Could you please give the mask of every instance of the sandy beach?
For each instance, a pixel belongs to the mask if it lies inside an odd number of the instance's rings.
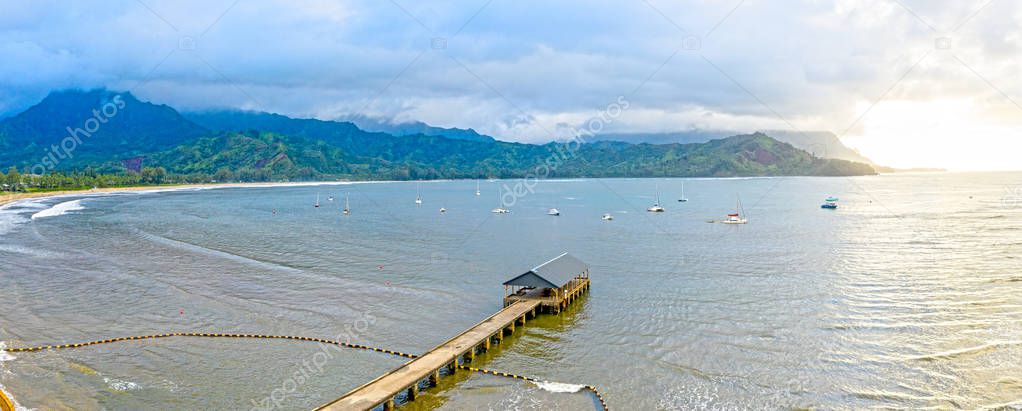
[[[84,195],[108,193],[159,190],[215,189],[220,188],[259,187],[288,186],[325,185],[351,184],[356,182],[346,181],[342,182],[332,181],[323,181],[319,182],[297,182],[237,183],[207,184],[156,185],[100,188],[84,190],[67,190],[43,192],[0,194],[0,207],[15,202],[26,199],[76,195]]]

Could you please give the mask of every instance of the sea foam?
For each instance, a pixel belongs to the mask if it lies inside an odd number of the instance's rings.
[[[584,388],[584,385],[562,383],[556,382],[544,381],[539,382],[534,382],[538,387],[546,391],[556,393],[573,393],[578,392]]]
[[[103,380],[112,389],[116,391],[124,392],[136,390],[140,389],[142,387],[140,385],[134,382],[115,379],[104,377]]]
[[[31,216],[32,220],[42,218],[58,216],[66,214],[71,211],[80,210],[85,208],[81,204],[81,200],[74,200],[56,204],[50,208],[36,213]]]
[[[0,362],[9,361],[16,359],[17,358],[11,355],[6,351],[5,351],[7,347],[5,342],[0,341]]]

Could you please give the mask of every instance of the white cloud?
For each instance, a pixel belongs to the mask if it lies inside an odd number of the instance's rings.
[[[238,107],[328,118],[357,113],[475,129],[509,139],[543,142],[563,124],[583,121],[620,96],[627,96],[634,106],[612,126],[621,131],[668,131],[695,127],[740,130],[787,128],[789,122],[801,129],[843,131],[850,126],[848,141],[868,141],[868,130],[880,130],[872,111],[856,123],[873,101],[968,101],[970,118],[982,122],[992,141],[1015,127],[1022,111],[1009,100],[1022,101],[1022,80],[1018,79],[1022,17],[1017,2],[932,0],[744,1],[711,0],[631,2],[592,1],[518,2],[458,1],[440,4],[399,0],[397,4],[364,0],[293,2],[273,0],[239,2],[225,13],[234,1],[76,1],[72,3],[0,1],[0,56],[0,114],[24,109],[55,88],[105,86],[127,89],[149,80],[134,91],[144,98],[185,108]],[[689,35],[699,39],[697,50],[678,50]],[[951,38],[951,49],[938,51],[935,46],[938,37]],[[447,49],[430,49],[434,36],[446,39]],[[950,152],[962,140],[950,138],[939,143]],[[937,165],[943,159],[933,156],[912,165]],[[179,49],[186,37],[194,38],[195,50]],[[934,106],[916,105],[923,113]]]

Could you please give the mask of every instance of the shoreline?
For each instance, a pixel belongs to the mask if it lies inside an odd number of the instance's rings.
[[[435,179],[433,180],[359,180],[337,181],[283,182],[220,183],[136,186],[112,187],[94,189],[72,190],[63,190],[44,192],[0,194],[0,208],[4,207],[23,200],[80,195],[92,195],[125,192],[162,191],[208,189],[268,187],[294,187],[305,186],[361,184],[399,182],[431,182],[454,181],[493,181],[489,179]],[[647,179],[723,180],[736,179],[782,178],[803,177],[821,177],[828,178],[836,176],[807,176],[785,175],[771,175],[769,176],[740,176],[718,177],[709,176],[699,177],[594,177],[555,178],[543,180],[550,182],[556,182],[597,179],[619,179],[624,180]],[[888,174],[900,174],[904,175],[930,173],[941,173],[938,171],[920,172],[877,173],[871,176],[878,176]],[[942,171],[947,174],[955,171]],[[509,179],[497,179],[497,181],[504,181]]]
[[[77,190],[62,190],[43,192],[0,194],[0,209],[17,202],[25,200],[80,195],[84,196],[124,192],[163,191],[208,189],[270,187],[291,187],[329,185],[341,185],[404,182],[433,182],[456,181],[475,181],[468,179],[437,179],[433,180],[374,180],[340,181],[286,182],[219,183],[136,186],[112,187]],[[742,179],[788,177],[792,176],[756,176],[752,177],[677,177],[683,179]],[[577,178],[562,178],[543,180],[550,182],[559,182],[592,179],[584,177]],[[612,179],[646,179],[646,177],[617,177]],[[481,181],[492,181],[487,179],[477,179]],[[500,179],[495,181],[504,181]]]
[[[111,187],[80,190],[63,190],[44,192],[0,194],[0,208],[25,200],[69,196],[83,195],[83,196],[124,192],[128,193],[135,192],[210,189],[263,187],[298,186],[341,185],[363,183],[354,181],[323,181],[319,182],[275,182],[206,184],[189,184],[165,185]]]

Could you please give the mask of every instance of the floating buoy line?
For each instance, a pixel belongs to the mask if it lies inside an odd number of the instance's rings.
[[[1,351],[13,353],[80,348],[89,346],[127,341],[177,337],[243,338],[264,339],[278,339],[315,342],[372,351],[413,359],[418,358],[418,355],[412,354],[376,347],[318,338],[299,336],[228,333],[227,333],[175,332],[171,333],[121,337],[82,343],[15,348],[7,348]],[[546,381],[536,378],[480,368],[470,367],[459,364],[458,369],[527,381],[537,385]],[[599,402],[602,410],[610,411],[601,393],[594,385],[582,385],[584,389],[591,391]],[[0,411],[13,411],[13,404],[0,390]]]

